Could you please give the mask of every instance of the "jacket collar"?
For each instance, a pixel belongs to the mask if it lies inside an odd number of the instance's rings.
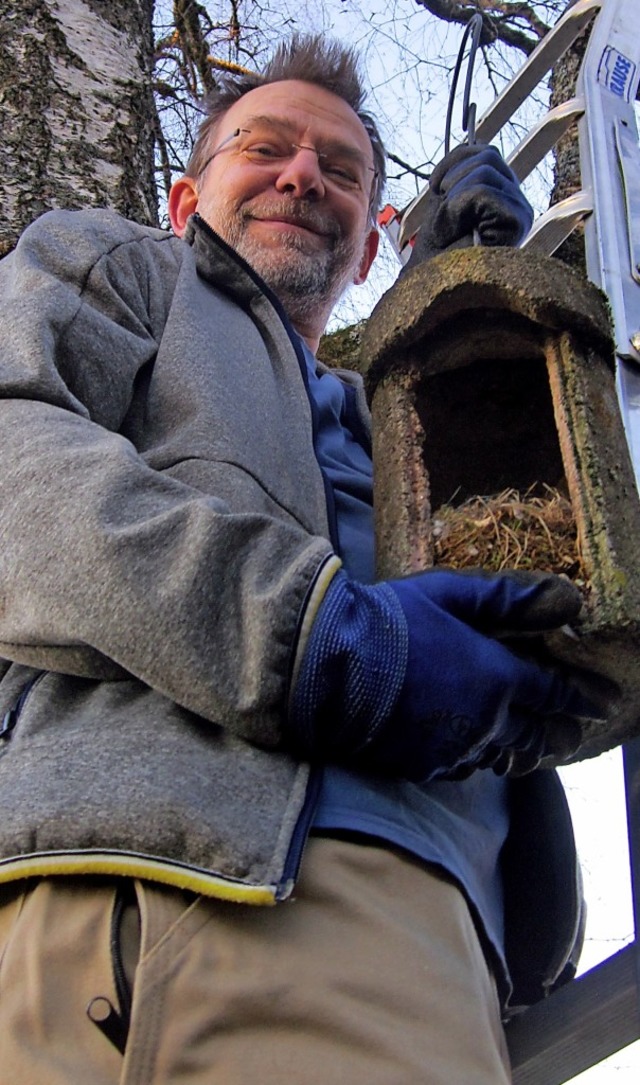
[[[258,295],[266,295],[279,312],[283,313],[281,303],[258,274],[201,216],[196,213],[189,217],[183,238],[193,249],[198,273],[206,280],[219,289],[231,293],[247,309]]]

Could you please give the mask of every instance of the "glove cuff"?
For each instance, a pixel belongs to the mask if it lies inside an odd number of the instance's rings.
[[[362,750],[371,740],[380,726],[388,719],[399,696],[406,673],[408,654],[408,629],[403,610],[395,593],[385,584],[366,586],[352,580],[340,570],[333,578],[325,594],[309,634],[290,698],[289,726],[293,745],[306,758],[344,759]]]

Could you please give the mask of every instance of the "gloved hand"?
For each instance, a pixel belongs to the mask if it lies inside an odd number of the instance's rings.
[[[497,149],[485,144],[459,146],[448,154],[433,170],[425,199],[425,218],[416,238],[412,254],[405,267],[405,271],[448,249],[471,244],[474,229],[478,230],[480,242],[488,246],[515,246],[526,235],[533,221],[533,211],[521,190],[515,175],[506,164]]]
[[[523,757],[528,769],[534,768],[546,751],[546,729],[549,719],[599,717],[602,712],[559,675],[517,655],[494,638],[499,634],[528,633],[559,627],[575,619],[581,607],[580,593],[569,581],[553,575],[512,572],[474,575],[439,570],[365,587],[339,572],[331,583],[309,634],[291,697],[290,730],[292,745],[304,757],[338,761],[417,781],[459,775],[461,771],[498,764],[504,772],[512,751]]]

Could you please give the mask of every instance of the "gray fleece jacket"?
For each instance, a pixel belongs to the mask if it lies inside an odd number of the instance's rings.
[[[59,873],[132,874],[234,900],[266,904],[290,894],[311,809],[308,769],[286,751],[285,722],[293,656],[339,563],[330,544],[324,485],[312,445],[313,422],[299,358],[278,306],[248,267],[199,219],[191,220],[186,240],[130,223],[109,212],[54,212],[38,219],[0,266],[3,317],[0,332],[0,677],[0,881]],[[554,775],[546,772],[514,784],[513,835],[505,851],[507,947],[516,988],[530,1002],[572,971],[567,963],[579,928],[579,892],[568,812]],[[369,421],[359,378],[349,375],[358,392],[363,423]]]
[[[311,414],[296,353],[279,315],[254,278],[202,223],[190,226],[189,242],[138,226],[107,212],[59,212],[39,218],[0,267],[4,314],[0,345],[1,442],[0,655],[12,662],[0,686],[0,717],[6,720],[0,767],[0,879],[38,873],[126,871],[239,899],[269,900],[291,888],[285,861],[306,793],[307,769],[281,750],[291,658],[302,616],[338,564],[327,538],[326,495],[310,438]]]

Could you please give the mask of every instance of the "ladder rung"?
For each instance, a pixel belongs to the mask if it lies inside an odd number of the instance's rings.
[[[595,13],[602,7],[604,0],[580,0],[567,11],[552,30],[539,43],[519,71],[476,125],[476,139],[480,142],[490,142],[499,130],[503,127],[550,69],[576,39]]]
[[[478,142],[489,142],[504,125],[554,64],[580,34],[596,12],[600,10],[605,0],[577,0],[539,44],[516,75],[477,124],[475,137]],[[403,214],[397,243],[401,249],[420,228],[423,217],[423,201],[426,191],[426,186],[412,202]],[[522,162],[515,171],[521,180],[537,163],[533,160],[545,144],[547,136],[538,135],[537,128],[523,142],[511,158],[522,153]],[[556,110],[551,110],[546,118],[553,117],[552,124],[556,124]],[[538,159],[539,162],[553,145],[553,140]],[[530,140],[540,140],[538,145],[527,146]],[[562,130],[558,130],[556,139],[562,135]]]
[[[524,180],[541,161],[573,123],[584,113],[584,102],[582,98],[573,98],[559,105],[547,113],[535,127],[531,129],[507,159],[507,163],[514,172],[520,181]]]
[[[537,220],[520,247],[525,250],[550,256],[571,233],[577,225],[593,212],[593,201],[591,195],[584,191],[579,191],[554,205]]]
[[[525,137],[507,160],[519,180],[523,180],[551,149],[573,122],[584,113],[584,101],[580,98],[574,98],[550,110],[542,119]],[[403,213],[399,231],[393,239],[400,250],[418,230],[422,223],[423,213],[423,202],[427,189],[425,188],[414,200]]]

